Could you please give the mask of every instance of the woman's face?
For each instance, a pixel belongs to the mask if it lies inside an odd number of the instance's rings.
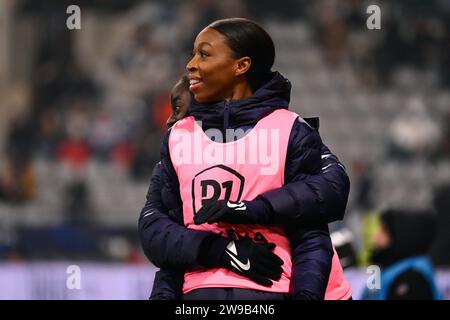
[[[214,102],[229,99],[233,96],[233,91],[237,81],[237,76],[236,72],[238,65],[238,59],[233,58],[233,52],[227,43],[227,39],[222,34],[215,30],[210,28],[206,28],[197,35],[194,45],[193,56],[186,66],[189,73],[190,84],[189,88],[198,102],[205,103]]]

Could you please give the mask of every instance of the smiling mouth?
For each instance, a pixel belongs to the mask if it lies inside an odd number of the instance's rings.
[[[190,91],[194,91],[194,90],[198,89],[198,88],[202,82],[201,80],[197,79],[193,79],[189,80],[190,87],[189,85],[189,87]]]

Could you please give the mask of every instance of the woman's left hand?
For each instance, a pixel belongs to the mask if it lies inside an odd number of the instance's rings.
[[[211,224],[217,222],[226,222],[234,224],[244,224],[251,223],[247,206],[245,202],[235,202],[227,200],[219,200],[215,201],[212,201],[204,205],[197,213],[194,217],[194,224],[199,225],[205,223]]]

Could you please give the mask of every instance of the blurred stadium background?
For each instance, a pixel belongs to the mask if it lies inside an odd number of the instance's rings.
[[[147,299],[156,269],[143,256],[137,238],[137,217],[144,202],[152,167],[159,158],[159,147],[170,109],[168,92],[183,71],[196,34],[205,25],[218,18],[237,16],[253,18],[262,24],[273,37],[277,50],[276,66],[293,84],[291,108],[303,116],[320,116],[322,139],[346,166],[351,180],[351,192],[345,220],[330,226],[334,243],[341,248],[343,263],[357,299],[367,279],[368,235],[382,209],[392,207],[405,209],[434,208],[439,226],[430,254],[437,267],[438,283],[446,298],[450,296],[450,0],[411,1],[307,0],[273,1],[268,0],[188,1],[91,0],[68,1],[0,0],[0,299]],[[81,266],[81,290],[66,289],[66,270],[69,265]],[[366,7],[375,3],[381,7],[381,30],[368,30]],[[66,7],[76,3],[81,9],[81,30],[68,30]]]

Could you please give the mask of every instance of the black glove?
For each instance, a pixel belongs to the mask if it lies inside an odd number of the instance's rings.
[[[220,200],[216,201],[212,201],[204,205],[197,213],[194,217],[194,222],[197,226],[206,222],[210,224],[217,222],[226,222],[234,224],[247,224],[251,222],[248,209],[245,202],[236,202],[224,200]]]
[[[246,237],[244,240],[231,240],[226,247],[225,252],[222,254],[221,259],[223,266],[264,286],[270,286],[274,283],[269,279],[278,280],[281,278],[283,261],[277,255],[272,252],[276,245],[272,243],[256,243]]]

